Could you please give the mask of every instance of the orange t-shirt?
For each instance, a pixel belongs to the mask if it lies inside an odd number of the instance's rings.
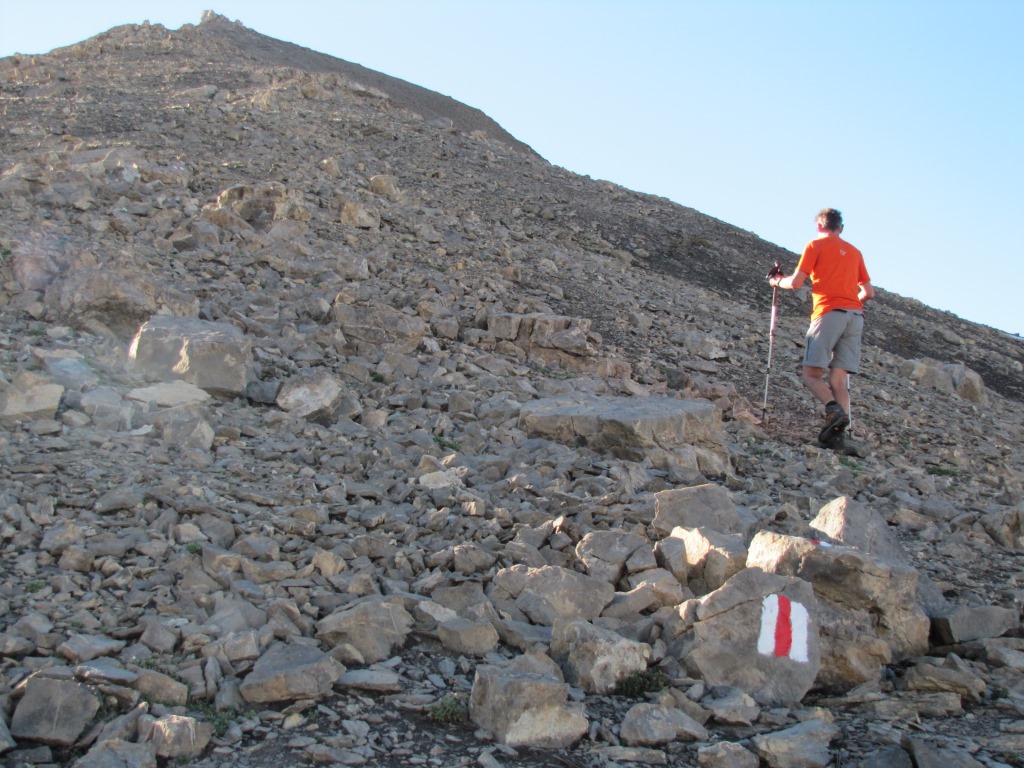
[[[835,234],[827,234],[808,243],[796,268],[808,275],[812,283],[813,306],[811,320],[815,319],[834,309],[862,310],[863,304],[857,299],[861,284],[870,282],[861,251]]]

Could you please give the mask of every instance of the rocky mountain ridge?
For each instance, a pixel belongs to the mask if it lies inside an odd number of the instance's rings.
[[[129,25],[46,55],[0,59],[3,328],[0,346],[3,580],[1,747],[10,763],[145,764],[185,756],[207,765],[258,765],[296,758],[335,763],[745,765],[1018,765],[1024,728],[1024,647],[1020,627],[1022,360],[1020,341],[883,291],[870,310],[866,373],[855,385],[854,429],[869,455],[843,458],[811,446],[814,410],[798,381],[798,356],[807,310],[801,298],[784,298],[767,422],[759,411],[767,347],[767,265],[796,256],[688,208],[554,168],[479,112],[422,89],[259,34],[211,13],[197,26]],[[759,653],[758,627],[780,613],[807,617],[806,634]],[[447,734],[430,719],[444,705],[479,729]],[[624,682],[651,688],[642,704],[620,695]],[[46,707],[54,699],[72,702],[58,719]]]

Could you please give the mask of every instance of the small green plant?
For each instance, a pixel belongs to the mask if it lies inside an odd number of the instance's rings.
[[[460,444],[456,441],[450,439],[443,436],[437,435],[433,439],[436,444],[443,449],[449,450],[460,451],[461,449]]]
[[[838,461],[842,465],[856,472],[864,471],[860,463],[849,457],[841,456]]]
[[[195,555],[201,554],[202,550],[202,544],[198,542],[191,542],[187,544],[186,548],[189,553]]]
[[[46,582],[40,579],[35,579],[26,583],[24,588],[27,593],[34,593],[39,591],[46,587]]]
[[[192,708],[199,716],[203,721],[209,723],[214,730],[215,735],[222,736],[226,733],[232,722],[237,719],[240,713],[238,709],[234,707],[223,710],[218,710],[212,702],[204,700],[192,702]]]
[[[427,714],[430,719],[440,724],[449,725],[463,722],[466,717],[466,711],[464,706],[455,695],[449,694],[428,707]]]
[[[633,698],[638,698],[646,693],[659,691],[665,688],[669,683],[668,676],[657,670],[648,669],[633,674],[617,682],[613,694]]]
[[[941,466],[928,466],[926,469],[926,473],[933,476],[956,477],[961,474],[961,470],[955,467]]]
[[[435,270],[441,273],[446,273],[448,270],[447,266],[440,264],[432,265]]]
[[[572,379],[577,377],[576,373],[562,369],[553,369],[547,366],[540,366],[537,370],[542,375],[548,378],[552,378],[562,380]]]
[[[384,383],[385,379],[384,375],[378,372],[374,371],[370,375],[371,380],[376,383]]]

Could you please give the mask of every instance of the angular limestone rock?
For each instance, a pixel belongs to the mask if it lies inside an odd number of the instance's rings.
[[[605,581],[557,566],[528,569],[524,576],[522,585],[515,598],[515,606],[535,623],[550,626],[558,619],[569,619],[580,618],[590,620],[597,618],[613,598],[615,593],[612,585]]]
[[[345,666],[316,647],[301,644],[295,645],[276,643],[263,654],[240,686],[240,693],[248,703],[259,703],[308,699],[320,699],[330,694],[334,684],[345,671]]]
[[[698,768],[758,768],[760,762],[757,756],[739,744],[723,741],[710,746],[698,748]]]
[[[746,566],[747,551],[741,534],[723,534],[709,528],[689,528],[677,527],[672,530],[671,537],[682,540],[684,546],[688,583],[699,580],[703,582],[707,591],[712,591],[722,586],[734,575]]]
[[[28,371],[22,371],[14,376],[9,386],[0,392],[0,425],[11,427],[19,423],[40,420],[52,420],[55,416],[65,390],[64,386],[49,379]]]
[[[595,450],[608,452],[623,459],[642,460],[651,449],[661,449],[670,453],[677,449],[696,445],[718,455],[725,452],[720,424],[720,415],[709,401],[652,397],[637,398],[617,397],[553,398],[531,401],[522,407],[519,424],[531,437],[543,437],[569,445],[583,444]]]
[[[57,746],[69,746],[75,743],[89,725],[100,708],[101,698],[88,687],[77,682],[36,677],[28,681],[24,694],[18,703],[13,715],[10,728],[11,735],[16,739],[24,739]]]
[[[388,658],[393,650],[402,646],[414,624],[414,619],[400,603],[372,599],[350,607],[344,608],[329,615],[316,623],[316,637],[331,646],[346,642],[358,650],[366,663],[374,663]]]
[[[297,416],[328,425],[335,420],[346,390],[341,382],[327,371],[314,371],[304,373],[288,380],[283,383],[277,395],[276,403],[284,410]]]
[[[759,568],[771,573],[797,576],[812,583],[818,598],[841,608],[867,611],[877,618],[873,631],[890,646],[894,660],[923,654],[928,648],[929,619],[917,601],[917,571],[911,567],[879,558],[850,547],[823,544],[813,540],[775,534],[763,530],[751,541],[747,562],[748,567]]]
[[[581,705],[567,705],[568,689],[556,665],[546,657],[533,654],[519,657],[506,667],[482,665],[477,668],[470,697],[470,718],[478,726],[488,731],[500,742],[513,746],[543,747],[556,749],[570,747],[587,733],[588,723]]]
[[[157,755],[162,758],[181,759],[196,757],[205,749],[213,735],[213,725],[186,716],[168,714],[158,718],[143,714],[139,719],[139,731],[140,743],[153,743]]]
[[[622,531],[594,531],[587,534],[576,546],[576,554],[580,561],[586,566],[588,574],[605,580],[614,585],[621,576],[626,562],[637,549],[647,544],[647,540],[643,537]]]
[[[1006,634],[1020,626],[1020,618],[1018,610],[989,605],[983,606],[972,606],[960,605],[950,607],[941,614],[932,618],[931,627],[937,643],[948,645],[983,639],[996,638]]]
[[[624,717],[620,727],[620,737],[630,745],[650,746],[670,743],[676,741],[706,741],[709,737],[709,733],[701,724],[679,709],[651,703],[640,703],[632,707]]]
[[[810,583],[794,577],[783,577],[750,568],[739,573],[723,586],[700,601],[689,642],[679,649],[680,659],[691,673],[700,676],[709,686],[726,685],[740,689],[762,704],[791,703],[799,702],[815,682],[820,664],[817,617],[817,601]]]
[[[73,763],[73,768],[119,768],[123,766],[132,766],[132,768],[157,768],[157,745],[151,742],[141,743],[135,743],[119,738],[107,738],[94,744],[87,753]]]
[[[205,321],[192,318],[157,315],[141,326],[132,341],[129,351],[129,366],[132,371],[154,381],[184,380],[216,396],[231,397],[244,396],[249,382],[255,378],[253,367],[252,344],[236,327],[227,323]]]
[[[607,694],[614,690],[618,683],[633,674],[646,670],[652,649],[647,644],[626,639],[617,633],[582,620],[556,620],[552,631],[551,656],[561,664],[567,681],[589,693]]]
[[[768,765],[782,768],[824,768],[830,764],[832,759],[829,749],[830,742],[839,735],[840,730],[836,725],[819,720],[808,720],[790,728],[771,733],[754,736],[751,741],[758,754]]]
[[[655,509],[654,528],[663,536],[669,536],[676,527],[691,528],[707,528],[724,534],[745,533],[745,525],[728,491],[722,486],[712,483],[661,491],[655,494]]]

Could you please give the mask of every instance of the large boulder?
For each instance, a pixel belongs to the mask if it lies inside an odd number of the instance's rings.
[[[605,451],[625,460],[643,461],[653,451],[681,455],[693,452],[696,466],[710,474],[722,474],[728,466],[728,458],[721,432],[720,415],[711,402],[704,400],[687,400],[653,396],[649,397],[606,397],[546,398],[523,404],[520,416],[520,427],[532,437],[542,437],[569,445],[585,445],[597,451]]]
[[[29,371],[20,371],[12,380],[5,390],[0,390],[0,425],[11,427],[22,422],[28,422],[38,420],[53,420],[65,391],[64,386],[49,379]]]
[[[161,381],[184,380],[214,395],[229,398],[244,396],[249,382],[255,378],[253,364],[252,343],[239,329],[227,323],[205,321],[192,318],[159,315],[153,317],[139,328],[129,348],[129,369],[150,380]]]
[[[477,667],[470,697],[469,715],[474,723],[492,734],[497,741],[514,747],[523,746],[558,749],[571,746],[587,733],[589,725],[581,705],[567,705],[569,689],[556,665],[548,657],[532,654],[518,657],[507,666],[483,665]]]
[[[332,647],[343,643],[353,647],[365,663],[375,663],[388,658],[395,649],[403,646],[414,624],[414,619],[400,602],[370,598],[353,606],[344,607],[316,622],[316,637]]]
[[[761,531],[751,541],[747,561],[748,567],[761,569],[770,573],[799,577],[813,584],[815,594],[841,611],[862,611],[871,616],[873,632],[889,646],[893,659],[899,660],[924,653],[928,648],[929,619],[917,602],[917,571],[912,567],[892,562],[847,546],[835,546],[813,540]]]
[[[89,687],[75,681],[34,677],[28,681],[23,695],[15,708],[10,727],[10,733],[14,738],[58,746],[72,746],[91,723],[101,706],[100,696]]]
[[[537,568],[522,566],[512,566],[496,573],[488,593],[499,605],[505,601],[511,602],[516,610],[536,624],[552,626],[557,619],[578,619],[592,620],[597,618],[614,597],[615,593],[614,587],[607,581],[558,566],[545,566]]]
[[[670,536],[675,528],[706,528],[723,533],[745,533],[746,526],[728,491],[722,486],[712,483],[705,483],[699,485],[665,490],[654,494],[655,514],[653,525],[657,532],[663,536]]]
[[[551,656],[561,664],[567,681],[589,693],[606,694],[614,690],[618,683],[633,674],[646,670],[652,647],[644,643],[629,640],[614,632],[579,619],[573,620],[556,620],[553,629]]]
[[[332,692],[332,686],[346,670],[343,665],[314,646],[298,644],[277,643],[269,648],[259,659],[239,688],[242,696],[249,704],[323,698]]]
[[[709,686],[728,685],[745,692],[762,704],[792,704],[800,701],[814,683],[820,667],[817,615],[817,602],[811,584],[799,578],[771,574],[749,567],[735,576],[719,589],[699,601],[692,629],[673,648],[690,673],[699,676]]]
[[[180,316],[196,317],[199,310],[198,300],[170,285],[148,276],[116,269],[99,267],[76,270],[54,280],[47,288],[44,302],[52,316],[78,328],[93,330],[98,326],[107,329],[121,339],[129,340],[143,322],[159,313]]]

